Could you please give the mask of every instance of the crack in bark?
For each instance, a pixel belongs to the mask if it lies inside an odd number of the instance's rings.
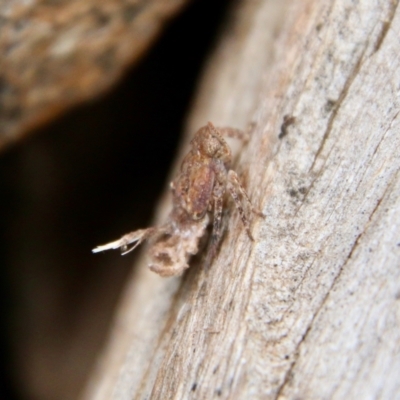
[[[392,0],[388,18],[382,23],[382,27],[381,31],[378,36],[374,48],[374,53],[375,53],[380,50],[382,44],[385,39],[388,32],[391,26],[399,4],[399,0],[398,2]]]
[[[303,335],[297,344],[292,354],[296,355],[295,359],[293,360],[285,374],[284,380],[278,389],[276,395],[273,399],[277,400],[280,396],[289,381],[293,371],[299,358],[299,349],[302,344],[306,339],[313,326],[313,324],[327,300],[332,290],[340,276],[351,256],[354,250],[357,246],[360,238],[364,232],[361,232],[357,237],[348,255],[333,280],[331,285],[327,291],[321,302],[319,306],[315,312],[308,326]]]
[[[333,127],[334,120],[342,103],[346,97],[353,82],[361,68],[362,63],[367,49],[369,41],[367,39],[366,45],[360,57],[351,74],[346,81],[342,91],[332,110],[332,113],[328,121],[327,127],[324,134],[319,147],[314,157],[313,163],[309,169],[309,172],[313,170],[316,162],[322,151]],[[392,5],[390,11],[388,19],[382,23],[382,28],[380,33],[374,46],[374,53],[379,50],[387,34],[395,16],[399,2],[392,1]],[[301,208],[309,193],[323,168],[322,166],[321,169],[312,181],[304,195],[302,204],[299,206],[294,215],[296,216],[298,212]],[[394,120],[397,116],[397,113],[394,118]]]
[[[331,292],[346,266],[351,259],[355,251],[358,247],[361,239],[368,229],[368,226],[371,222],[375,214],[379,208],[382,202],[385,198],[395,179],[393,178],[388,184],[382,195],[378,200],[375,206],[371,212],[367,222],[365,224],[361,233],[356,238],[345,260],[339,269],[330,286],[313,316],[308,326],[300,340],[296,346],[293,354],[297,355],[289,367],[285,374],[284,380],[278,389],[274,399],[277,400],[290,380],[293,371],[299,358],[299,348],[306,339],[313,325],[314,321],[321,311]],[[400,169],[396,172],[395,177],[399,173]]]
[[[314,160],[309,170],[309,171],[313,170],[314,166],[322,151],[333,127],[333,123],[335,119],[339,109],[344,100],[347,96],[350,88],[361,68],[364,58],[366,51],[368,48],[369,41],[368,39],[362,53],[359,58],[352,72],[346,81],[342,91],[340,95],[333,108],[332,113],[330,117],[324,134],[319,147],[315,155]],[[381,31],[378,36],[375,44],[373,53],[377,52],[380,48],[391,26],[398,7],[399,1],[395,2],[392,0],[392,4],[389,15],[388,19],[382,23]]]
[[[328,138],[333,127],[333,123],[337,115],[338,111],[344,100],[347,96],[349,92],[351,86],[358,74],[360,70],[367,50],[369,46],[369,40],[366,40],[364,49],[350,75],[347,79],[339,97],[335,103],[324,134],[319,147],[315,155],[314,160],[309,170],[309,171],[313,170],[316,162],[323,150],[326,142]],[[392,1],[392,5],[390,11],[388,19],[382,23],[381,33],[379,33],[375,44],[373,53],[377,52],[380,48],[391,26],[398,7],[399,1],[396,2]]]
[[[333,123],[337,115],[338,111],[344,100],[347,96],[350,88],[360,70],[368,45],[366,44],[361,55],[358,60],[350,75],[347,79],[339,97],[335,103],[330,117],[328,121],[327,127],[322,138],[320,145],[316,153],[312,164],[309,170],[309,172],[313,170],[316,162],[323,150],[325,146],[327,140],[331,132],[333,127]]]
[[[385,138],[387,134],[390,130],[391,129],[394,122],[396,120],[400,113],[398,110],[391,120],[388,126],[388,127],[383,134],[380,141],[379,142],[371,156],[371,158],[372,160],[375,156],[381,144]]]

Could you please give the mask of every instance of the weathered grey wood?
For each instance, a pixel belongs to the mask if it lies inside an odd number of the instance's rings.
[[[400,12],[397,1],[356,2],[344,0],[339,2],[327,1],[278,2],[270,1],[242,2],[234,12],[234,23],[221,40],[206,70],[188,126],[188,135],[206,121],[242,127],[253,121],[252,140],[241,150],[238,164],[254,204],[262,208],[268,217],[253,223],[254,244],[249,241],[236,214],[232,211],[227,233],[218,256],[208,272],[202,269],[202,259],[198,256],[184,278],[163,279],[145,270],[145,258],[128,285],[109,343],[85,392],[86,399],[344,399],[391,399],[400,398],[400,67]],[[296,116],[295,123],[287,127],[284,137],[278,139],[285,115]],[[165,216],[165,200],[158,218]]]

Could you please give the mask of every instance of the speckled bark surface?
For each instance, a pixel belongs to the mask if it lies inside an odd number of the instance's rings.
[[[94,97],[106,90],[119,78],[126,68],[139,58],[164,25],[186,2],[185,0],[137,1],[110,0],[102,1],[89,0],[29,1],[9,0],[0,4],[0,50],[2,55],[0,65],[0,149],[6,145],[17,140],[37,126],[53,118],[67,108]]]

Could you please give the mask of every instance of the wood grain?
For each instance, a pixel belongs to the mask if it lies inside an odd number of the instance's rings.
[[[227,27],[206,69],[188,124],[187,137],[206,121],[243,128],[252,121],[252,137],[248,146],[241,149],[238,164],[252,200],[268,217],[264,220],[255,220],[252,229],[256,242],[250,242],[236,213],[231,213],[226,234],[219,255],[209,270],[202,269],[202,257],[195,258],[188,273],[181,278],[162,279],[146,270],[144,255],[139,269],[127,286],[109,343],[84,394],[84,399],[346,399],[394,399],[400,396],[400,207],[400,58],[400,11],[396,1],[363,2],[335,1],[271,2],[242,1],[231,13]],[[284,116],[295,116],[295,121],[279,139]],[[168,204],[167,199],[161,203],[158,219],[162,219]]]

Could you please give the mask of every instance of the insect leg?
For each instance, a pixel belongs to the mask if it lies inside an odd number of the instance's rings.
[[[248,235],[251,240],[254,240],[249,227],[249,222],[245,210],[246,205],[252,213],[264,217],[264,214],[263,214],[252,206],[251,202],[246,192],[242,186],[239,180],[238,176],[235,171],[231,170],[228,173],[228,177],[227,188],[229,192],[234,201],[241,218],[244,226]]]
[[[213,226],[211,238],[210,247],[208,252],[206,265],[209,266],[214,258],[217,252],[218,248],[222,235],[222,220],[223,202],[223,198],[224,190],[222,185],[216,185],[213,192],[214,207],[213,218]]]

